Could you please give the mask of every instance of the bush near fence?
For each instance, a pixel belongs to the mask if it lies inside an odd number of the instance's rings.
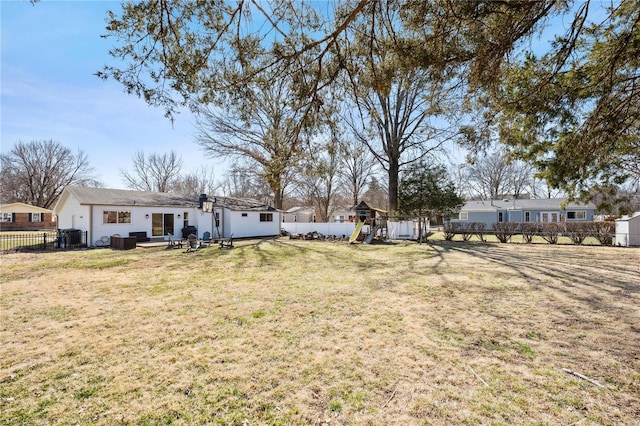
[[[86,231],[80,233],[80,239],[72,238],[63,231],[45,231],[41,232],[31,231],[23,232],[0,232],[0,251],[36,250],[34,251],[74,249],[88,246],[86,243],[87,235]]]
[[[503,222],[491,224],[491,230],[486,229],[486,225],[481,222],[449,222],[444,224],[444,239],[451,242],[456,235],[460,235],[463,241],[469,241],[474,234],[484,243],[487,235],[493,235],[500,243],[508,243],[514,235],[520,235],[525,243],[532,243],[535,237],[539,237],[550,244],[557,244],[562,236],[569,238],[574,245],[581,245],[589,237],[596,238],[601,245],[612,245],[615,232],[615,222],[562,222],[558,223],[550,222]]]

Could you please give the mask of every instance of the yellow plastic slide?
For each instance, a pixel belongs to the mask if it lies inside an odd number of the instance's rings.
[[[349,240],[350,243],[352,243],[356,240],[359,235],[364,224],[364,222],[362,221],[358,221],[354,230]]]

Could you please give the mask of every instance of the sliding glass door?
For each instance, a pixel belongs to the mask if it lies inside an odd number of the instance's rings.
[[[152,236],[156,236],[175,235],[174,230],[174,215],[171,213],[152,213]]]

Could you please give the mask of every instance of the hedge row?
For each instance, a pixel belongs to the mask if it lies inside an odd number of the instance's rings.
[[[594,237],[603,245],[612,245],[615,229],[615,222],[563,222],[559,223],[543,222],[507,222],[493,223],[491,229],[487,229],[486,224],[481,222],[449,222],[444,224],[444,238],[449,241],[456,235],[462,235],[463,240],[467,241],[474,235],[484,242],[486,235],[494,235],[502,243],[509,242],[514,235],[521,235],[526,243],[531,243],[535,236],[539,236],[551,244],[556,244],[560,236],[568,236],[574,244],[581,245],[587,237]]]

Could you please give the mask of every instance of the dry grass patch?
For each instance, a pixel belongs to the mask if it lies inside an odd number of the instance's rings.
[[[284,240],[239,242],[233,250],[206,249],[190,254],[158,248],[120,252],[104,250],[2,256],[2,349],[0,383],[0,424],[58,424],[81,423],[112,424],[413,424],[633,424],[640,416],[640,287],[639,250],[593,247],[437,242],[430,244],[357,245]],[[604,386],[600,386],[562,371],[571,368]]]

